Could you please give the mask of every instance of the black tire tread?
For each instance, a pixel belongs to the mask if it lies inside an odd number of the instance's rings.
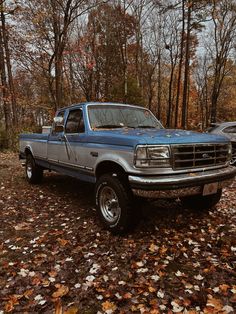
[[[27,154],[26,158],[26,162],[25,169],[27,181],[31,184],[37,184],[41,183],[43,176],[43,168],[39,166],[36,164],[34,159],[32,155],[31,154]],[[27,172],[27,164],[30,163],[31,163],[32,169],[32,177],[30,178],[28,177]]]
[[[105,228],[109,230],[115,234],[122,234],[129,230],[132,226],[132,201],[133,197],[129,187],[124,180],[116,175],[112,174],[103,174],[98,180],[96,184],[95,189],[96,204],[97,210],[100,220]],[[118,223],[114,225],[108,223],[104,218],[99,208],[98,199],[99,194],[99,190],[102,184],[105,185],[105,184],[110,185],[115,189],[121,206],[122,208],[122,212],[121,217]]]

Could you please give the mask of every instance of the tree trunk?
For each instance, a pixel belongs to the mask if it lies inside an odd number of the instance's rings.
[[[6,73],[5,62],[4,58],[5,56],[3,48],[3,43],[2,28],[0,28],[0,61],[1,81],[2,88],[3,104],[3,108],[5,123],[5,128],[7,137],[8,145],[9,146],[11,146],[12,136],[12,129],[11,116],[11,112],[9,100],[10,97],[9,92],[9,86],[8,88]]]
[[[60,52],[61,51],[57,51],[59,52],[56,52],[55,61],[55,87],[56,105],[56,109],[61,107],[63,103],[63,99],[62,80],[62,56]]]
[[[12,111],[13,119],[13,125],[16,126],[17,126],[17,104],[16,99],[14,86],[12,72],[10,57],[10,54],[8,42],[8,38],[5,21],[5,16],[3,11],[1,7],[1,12],[2,32],[2,40],[5,51],[5,55],[6,63],[8,78],[9,89],[11,98]]]
[[[171,125],[171,119],[172,103],[172,89],[173,85],[174,71],[174,66],[172,60],[171,62],[171,73],[169,82],[169,86],[168,90],[169,90],[167,111],[167,127],[170,127]],[[171,58],[172,59],[172,55]]]
[[[182,24],[181,37],[180,56],[178,72],[177,89],[176,99],[175,114],[175,126],[177,129],[178,125],[179,105],[180,90],[181,86],[182,70],[183,59],[184,49],[184,44],[185,26],[185,0],[182,0]]]
[[[54,55],[55,77],[55,110],[56,110],[62,106],[63,102],[63,82],[62,73],[63,75],[62,66],[63,55],[62,40],[61,27],[60,19],[60,15],[59,11],[58,4],[55,0],[51,0],[52,10],[53,25],[54,39]]]
[[[219,95],[217,86],[215,86],[214,85],[212,94],[211,99],[211,123],[216,123],[217,110],[217,106],[218,96]]]
[[[158,76],[157,85],[158,83],[157,90],[157,117],[160,121],[161,113],[161,87],[162,87],[161,83],[162,79],[161,74],[161,51],[159,48],[158,57]]]
[[[192,5],[194,4],[190,4],[188,5],[187,24],[187,29],[186,44],[185,63],[184,79],[183,90],[182,112],[182,121],[181,125],[184,130],[187,126],[187,116],[188,98],[188,94],[189,76],[189,72],[190,52],[190,41],[191,25],[191,21]]]

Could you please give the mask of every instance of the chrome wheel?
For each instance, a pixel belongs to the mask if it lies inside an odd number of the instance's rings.
[[[26,157],[25,171],[25,175],[28,182],[32,184],[36,184],[41,182],[43,177],[43,168],[36,164],[32,155],[30,154],[29,153]]]
[[[30,179],[32,176],[32,165],[29,163],[27,163],[26,169],[27,177]]]
[[[115,192],[112,188],[108,186],[105,186],[101,189],[100,194],[100,198],[99,203],[101,212],[104,218],[104,219],[110,223],[114,223],[118,220],[119,220],[121,213],[121,209],[120,207],[118,198]]]
[[[230,162],[230,165],[232,165],[236,166],[236,157],[233,157]]]

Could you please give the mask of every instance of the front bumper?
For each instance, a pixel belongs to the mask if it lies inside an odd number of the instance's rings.
[[[152,198],[175,198],[193,195],[202,194],[204,184],[206,184],[218,182],[218,189],[228,186],[232,183],[236,175],[236,171],[235,167],[229,166],[224,168],[211,170],[206,170],[202,171],[183,174],[164,175],[156,176],[135,176],[129,175],[128,179],[132,190],[135,195],[143,197]]]

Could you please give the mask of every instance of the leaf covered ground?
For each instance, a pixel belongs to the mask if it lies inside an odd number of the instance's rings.
[[[125,236],[115,236],[104,230],[98,222],[93,201],[93,186],[53,173],[47,173],[41,185],[29,186],[24,177],[24,172],[15,153],[0,153],[0,309],[0,313],[65,313],[69,314],[120,313],[235,313],[236,300],[236,183],[224,191],[222,199],[215,209],[208,212],[196,212],[183,208],[178,201],[161,201],[147,204],[142,210],[143,214],[142,220],[133,232]]]

